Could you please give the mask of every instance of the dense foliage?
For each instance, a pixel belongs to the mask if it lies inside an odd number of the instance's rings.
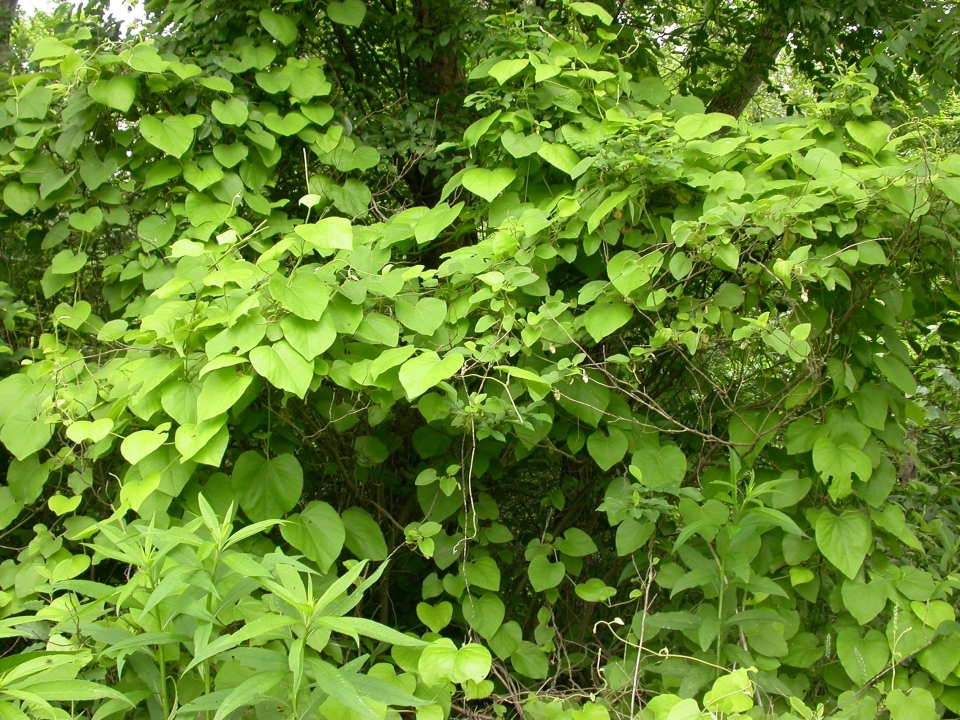
[[[890,90],[880,50],[839,78],[801,113],[754,122],[707,110],[714,100],[659,75],[658,49],[623,42],[642,33],[594,2],[546,3],[442,15],[459,29],[441,43],[419,4],[415,34],[402,34],[407,17],[346,0],[309,13],[306,5],[158,4],[154,34],[125,41],[87,14],[38,39],[22,71],[11,74],[0,111],[4,344],[0,434],[10,465],[0,492],[0,638],[0,717],[224,717],[442,720],[449,716],[665,720],[725,716],[923,720],[960,713],[960,646],[955,611],[960,530],[952,445],[957,436],[957,234],[960,227],[960,159],[930,121],[892,123],[909,99]],[[462,55],[410,54],[439,42]],[[429,125],[442,100],[456,110]]]

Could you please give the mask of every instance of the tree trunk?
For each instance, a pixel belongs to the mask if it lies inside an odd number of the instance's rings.
[[[763,23],[760,32],[747,49],[738,65],[723,82],[707,107],[707,112],[719,112],[739,117],[766,79],[774,66],[778,55],[785,45],[789,32],[777,19],[770,18]]]
[[[0,0],[0,64],[7,65],[11,62],[10,51],[10,43],[12,28],[17,15],[17,0]]]

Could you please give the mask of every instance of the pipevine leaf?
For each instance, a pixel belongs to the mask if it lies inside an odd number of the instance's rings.
[[[187,152],[194,140],[194,128],[202,122],[202,118],[196,115],[186,116],[173,115],[162,119],[153,115],[146,115],[140,119],[139,127],[141,134],[147,142],[173,157],[180,158]]]
[[[341,2],[329,2],[326,9],[327,16],[334,23],[355,27],[359,27],[361,25],[366,13],[366,5],[360,0],[344,0]]]
[[[825,558],[835,565],[842,573],[852,580],[856,577],[872,541],[870,522],[862,513],[852,510],[845,511],[837,516],[826,509],[820,513],[815,525],[815,536],[817,545]]]
[[[125,113],[129,111],[135,99],[137,90],[137,82],[135,77],[128,75],[123,75],[97,81],[88,86],[87,91],[91,98],[97,102]]]
[[[292,454],[283,454],[270,459],[255,451],[246,451],[238,458],[232,474],[231,485],[238,498],[240,507],[252,521],[257,522],[281,518],[296,506],[301,494],[303,485],[303,472],[300,464]]]

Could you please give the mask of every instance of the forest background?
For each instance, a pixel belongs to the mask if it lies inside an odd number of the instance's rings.
[[[748,717],[922,720],[960,715],[958,413],[959,11],[951,1],[815,0],[466,2],[462,0],[148,1],[144,25],[124,26],[98,2],[18,18],[15,2],[2,0],[0,33],[4,80],[0,105],[0,374],[0,441],[7,471],[0,498],[0,718],[225,718],[640,720]]]

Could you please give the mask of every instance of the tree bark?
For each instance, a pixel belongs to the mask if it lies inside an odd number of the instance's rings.
[[[739,64],[723,82],[707,107],[707,112],[719,112],[739,117],[769,75],[781,50],[785,45],[790,30],[777,19],[769,18],[762,25],[759,32],[745,52]]]
[[[17,0],[0,0],[0,65],[8,66],[11,60],[10,49],[10,43],[12,30],[17,14]]]

